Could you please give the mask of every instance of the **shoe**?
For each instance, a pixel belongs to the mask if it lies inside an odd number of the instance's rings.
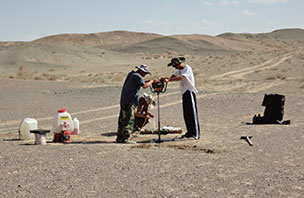
[[[194,137],[192,135],[188,135],[187,133],[183,135],[182,134],[181,138],[187,138]]]
[[[128,139],[124,140],[118,140],[120,141],[116,140],[117,143],[128,144],[136,144],[136,142],[134,141],[132,141]]]
[[[136,144],[137,142],[129,140],[127,140],[122,143],[129,144]]]
[[[196,138],[193,136],[189,136],[185,134],[186,135],[183,135],[179,138],[183,139],[188,140],[196,140],[200,138]]]

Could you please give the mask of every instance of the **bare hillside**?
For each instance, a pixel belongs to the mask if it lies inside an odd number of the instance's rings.
[[[95,82],[115,82],[120,83],[123,79],[123,74],[138,64],[146,64],[150,65],[154,74],[159,75],[159,70],[171,72],[171,70],[166,67],[168,60],[175,56],[186,56],[190,64],[196,65],[195,71],[198,76],[201,76],[200,81],[204,82],[208,76],[212,75],[216,72],[227,72],[233,68],[240,69],[263,63],[269,59],[282,56],[286,53],[304,48],[300,41],[293,45],[288,45],[285,43],[277,40],[277,38],[283,38],[291,40],[301,40],[304,36],[303,30],[293,30],[285,29],[263,34],[255,35],[256,39],[252,39],[241,34],[223,34],[215,37],[206,35],[179,35],[165,36],[154,34],[122,31],[118,31],[90,34],[63,34],[46,37],[30,42],[4,42],[0,43],[0,76],[6,78],[14,78],[44,80],[53,80]],[[298,71],[300,67],[296,66],[297,69],[290,68],[285,74],[298,77]],[[268,72],[274,74],[266,69],[265,78],[268,78]],[[267,41],[256,38],[266,38],[266,34],[268,39]],[[297,66],[301,59],[301,55],[297,60]],[[295,68],[293,63],[288,64]]]
[[[156,38],[161,37],[161,35],[149,33],[130,32],[126,31],[111,31],[113,32],[108,32],[88,34],[64,34],[54,35],[46,37],[33,41],[33,43],[48,43],[66,45],[88,46],[104,48],[108,48],[128,45]]]
[[[304,39],[304,30],[302,29],[282,29],[280,30],[276,30],[272,32],[268,33],[253,34],[243,33],[239,34],[231,33],[226,33],[218,35],[217,37],[224,38],[234,38],[245,39],[262,41],[271,42],[278,42],[293,43],[299,41],[303,41]]]

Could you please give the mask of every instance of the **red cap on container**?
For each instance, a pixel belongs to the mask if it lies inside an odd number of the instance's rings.
[[[59,108],[58,113],[61,113],[66,112],[66,109],[60,109]]]

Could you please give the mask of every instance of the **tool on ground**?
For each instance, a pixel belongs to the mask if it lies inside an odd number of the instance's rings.
[[[160,133],[164,135],[171,134],[180,134],[182,133],[182,129],[178,127],[175,127],[167,125],[167,126],[162,127],[160,131],[162,132]],[[144,130],[140,133],[143,134],[153,134],[158,133],[158,130]]]
[[[71,115],[65,110],[67,109],[59,109],[55,115],[54,120],[53,127],[54,137],[53,142],[66,143],[70,143],[71,141],[71,135],[74,135],[79,134],[79,120],[76,118],[75,117],[73,121]]]
[[[47,145],[46,144],[46,133],[49,133],[50,131],[51,130],[40,129],[36,129],[34,130],[30,130],[30,133],[33,133],[35,136],[35,144]]]
[[[246,140],[249,145],[252,146],[253,146],[253,143],[251,141],[252,136],[241,136],[240,140],[241,139],[242,139]]]
[[[157,100],[158,116],[158,140],[155,142],[160,143],[162,142],[161,139],[161,135],[160,118],[160,109],[159,94],[161,93],[165,93],[167,88],[167,82],[164,80],[159,80],[161,81],[154,82],[150,88],[150,89],[152,93],[156,93],[157,95]]]

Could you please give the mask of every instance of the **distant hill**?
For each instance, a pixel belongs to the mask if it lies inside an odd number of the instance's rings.
[[[223,52],[227,51],[227,50],[210,42],[203,40],[192,40],[182,39],[177,37],[171,36],[167,36],[165,37],[157,38],[139,43],[118,48],[115,48],[115,50],[124,52],[129,53],[140,53],[163,54],[170,53],[187,54],[193,54],[212,53],[212,51]]]
[[[281,30],[276,30],[272,32],[268,33],[251,34],[247,33],[242,33],[238,34],[234,33],[226,33],[218,35],[217,36],[217,37],[229,39],[246,39],[259,41],[272,42],[281,42],[292,43],[298,41],[303,41],[304,39],[304,30],[302,29],[279,29]]]
[[[197,34],[191,35],[176,35],[159,37],[154,39],[148,40],[142,42],[115,48],[112,50],[128,53],[146,53],[157,54],[172,53],[194,55],[219,54],[229,54],[234,53],[237,51],[248,51],[259,48],[263,47],[259,42],[248,40],[233,40],[224,38],[205,35]]]
[[[113,31],[111,32],[107,32],[88,34],[62,34],[44,37],[36,40],[32,41],[32,43],[45,43],[65,45],[89,46],[95,47],[106,48],[111,48],[121,46],[130,45],[136,43],[141,42],[152,39],[162,37],[162,35],[155,34],[149,33],[134,32],[124,31]]]
[[[107,32],[92,34],[62,34],[44,37],[30,42],[33,45],[39,44],[40,45],[49,45],[64,46],[91,47],[104,49],[127,53],[140,53],[161,54],[166,53],[189,54],[214,54],[230,53],[234,51],[247,51],[253,48],[258,48],[257,44],[250,42],[239,41],[224,38],[211,36],[199,34],[187,35],[177,35],[165,36],[157,34],[125,31],[113,31],[111,32]]]
[[[106,67],[110,71],[115,67],[117,71],[120,71],[122,66],[144,60],[159,61],[178,55],[201,56],[213,56],[238,54],[238,52],[247,52],[252,53],[257,52],[261,53],[277,48],[276,44],[284,42],[294,42],[300,40],[304,40],[304,30],[300,29],[286,29],[260,34],[239,34],[227,33],[216,36],[211,36],[199,34],[185,35],[177,35],[165,36],[157,34],[125,31],[117,31],[89,34],[61,34],[44,37],[30,42],[0,42],[0,75],[14,74],[20,68],[24,68],[36,72],[69,71],[70,68],[76,68],[80,71],[95,70],[97,68],[104,71]],[[269,41],[269,43],[262,43],[261,40]]]

